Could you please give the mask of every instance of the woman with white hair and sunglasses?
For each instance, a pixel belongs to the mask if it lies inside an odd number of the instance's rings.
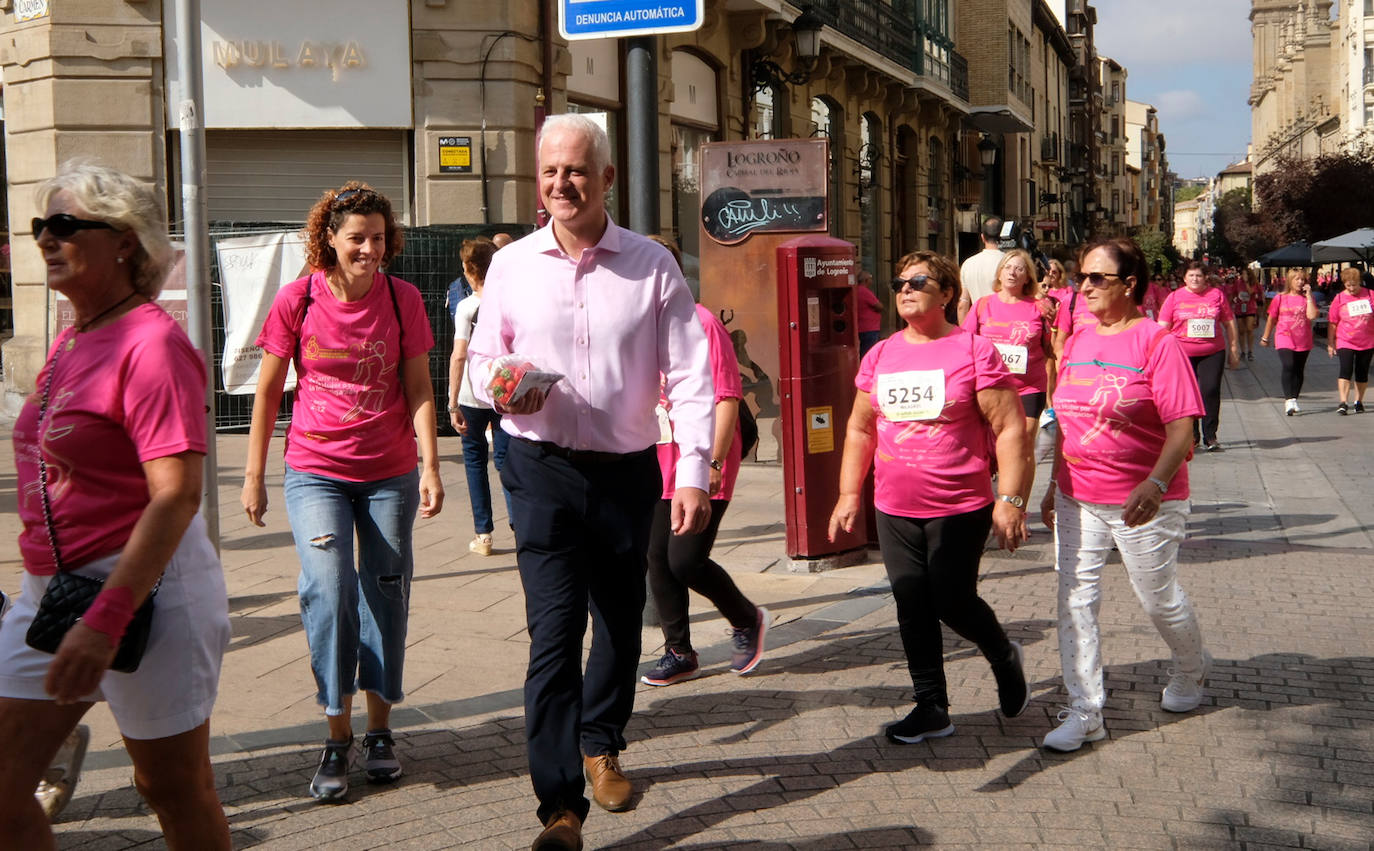
[[[48,287],[69,299],[76,323],[59,333],[14,428],[24,580],[20,596],[0,627],[0,728],[9,752],[0,765],[0,834],[9,848],[54,848],[54,837],[33,791],[64,740],[96,700],[108,703],[133,764],[135,786],[159,818],[170,849],[228,849],[231,842],[209,759],[209,721],[229,632],[226,590],[220,564],[199,512],[207,434],[204,401],[207,376],[204,361],[176,322],[155,301],[172,256],[156,198],[147,187],[125,174],[93,165],[68,165],[39,187],[33,233],[46,264]],[[56,587],[94,592],[94,599],[65,631],[41,629],[62,613]],[[147,638],[141,654],[129,653],[139,636]],[[143,606],[155,597],[146,629]]]

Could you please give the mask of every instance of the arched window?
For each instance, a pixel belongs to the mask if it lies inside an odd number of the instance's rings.
[[[928,249],[938,251],[943,238],[945,199],[944,193],[946,172],[944,146],[940,138],[931,136],[928,143],[928,170],[927,174],[928,192]]]
[[[880,250],[878,207],[879,197],[879,169],[883,140],[881,123],[874,113],[865,113],[859,121],[858,184],[857,198],[860,214],[860,266],[876,277]]]
[[[784,138],[786,134],[782,113],[777,104],[786,104],[786,93],[781,87],[768,86],[754,93],[753,109],[750,118],[749,134],[751,138],[762,139]]]
[[[671,52],[672,78],[676,95],[670,109],[672,125],[673,231],[677,236],[682,256],[684,276],[694,295],[699,295],[700,243],[698,219],[700,207],[700,148],[703,143],[720,140],[717,70],[699,56],[687,50],[679,49]]]
[[[829,138],[830,173],[828,177],[829,209],[828,213],[829,233],[838,236],[843,232],[844,138],[842,108],[827,97],[814,97],[811,102],[811,118],[814,128],[811,135]]]

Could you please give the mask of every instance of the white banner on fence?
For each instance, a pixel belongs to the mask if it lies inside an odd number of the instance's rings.
[[[281,286],[303,276],[306,270],[304,242],[299,232],[281,232],[220,240],[216,244],[221,281],[225,322],[225,346],[222,359],[222,377],[226,392],[231,395],[252,395],[255,391],[263,352],[255,343],[277,292]],[[295,388],[294,368],[289,366],[286,384],[288,391]]]

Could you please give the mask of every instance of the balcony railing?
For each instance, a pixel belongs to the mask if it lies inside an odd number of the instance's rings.
[[[1045,162],[1060,162],[1060,150],[1059,135],[1056,133],[1051,133],[1042,138],[1041,151],[1041,160]]]
[[[968,101],[968,68],[966,59],[953,50],[953,42],[945,35],[918,23],[918,0],[816,0],[810,8],[837,31],[872,49],[884,57],[921,76],[948,86],[956,97]]]
[[[1365,66],[1363,69],[1363,86],[1369,86],[1374,84],[1374,66]]]

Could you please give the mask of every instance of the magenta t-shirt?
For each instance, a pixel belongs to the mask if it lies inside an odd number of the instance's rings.
[[[1056,329],[1066,336],[1070,336],[1085,328],[1097,326],[1098,320],[1088,307],[1087,300],[1080,291],[1076,300],[1071,291],[1062,302],[1056,317],[1055,324]]]
[[[1273,298],[1268,307],[1268,315],[1275,320],[1274,344],[1276,349],[1287,349],[1297,351],[1310,351],[1313,346],[1313,337],[1312,322],[1307,317],[1308,300],[1306,296],[1286,293],[1280,293]]]
[[[1211,286],[1201,294],[1195,294],[1185,287],[1175,291],[1166,298],[1158,318],[1182,344],[1185,353],[1190,357],[1199,357],[1212,354],[1225,348],[1225,339],[1222,328],[1223,322],[1235,319],[1228,299],[1222,288]]]
[[[1147,286],[1141,305],[1141,311],[1151,319],[1157,319],[1160,310],[1169,293],[1169,291],[1159,283],[1151,282]]]
[[[1047,378],[1045,348],[1048,332],[1044,318],[1037,300],[1028,298],[1009,303],[1004,302],[996,292],[978,300],[973,309],[969,310],[962,325],[965,330],[992,341],[997,348],[1019,395],[1029,395],[1047,391]]]
[[[287,436],[285,460],[295,470],[347,481],[370,482],[398,476],[413,470],[417,462],[415,436],[400,374],[401,333],[397,323],[397,309],[404,324],[404,359],[427,353],[435,344],[419,290],[408,282],[378,272],[368,293],[356,302],[339,302],[320,271],[308,276],[280,288],[256,343],[266,351],[284,359],[296,358],[299,326],[298,384],[291,425]],[[301,313],[308,280],[312,300],[301,326]]]
[[[716,403],[731,398],[740,400],[740,406],[747,404],[743,399],[742,381],[732,341],[722,322],[708,309],[698,303],[696,311],[707,338]],[[662,499],[670,499],[675,495],[676,466],[680,456],[679,444],[671,440],[671,412],[666,398],[661,396],[660,403],[669,418],[668,429],[663,432],[656,448],[664,486]],[[712,499],[731,500],[741,464],[741,430],[737,419],[734,438],[728,456],[723,460],[721,489]]]
[[[1361,351],[1374,348],[1374,305],[1374,294],[1368,289],[1362,287],[1358,296],[1352,296],[1344,289],[1332,300],[1329,310],[1329,322],[1336,330],[1335,339],[1337,348],[1347,348]]]
[[[976,393],[991,388],[1014,389],[1010,377],[993,342],[956,327],[945,337],[925,343],[909,343],[900,331],[877,344],[862,360],[855,383],[858,389],[868,393],[877,418],[877,445],[874,458],[876,508],[889,515],[924,518],[949,516],[979,510],[993,501],[989,462],[993,447],[992,433],[977,403]]]
[[[883,309],[881,303],[874,292],[866,286],[858,285],[856,289],[856,307],[857,315],[856,326],[859,333],[877,331],[881,329]]]
[[[1066,345],[1053,400],[1063,438],[1063,461],[1056,480],[1062,493],[1079,501],[1115,505],[1124,503],[1131,490],[1148,478],[1164,446],[1166,422],[1203,415],[1202,401],[1191,365],[1178,340],[1155,323],[1142,320],[1118,335],[1101,335],[1096,329],[1074,335]],[[1186,499],[1189,495],[1187,465],[1183,464],[1170,483],[1164,500]]]
[[[108,325],[78,335],[70,328],[59,334],[37,379],[35,392],[27,398],[13,429],[19,516],[24,526],[18,542],[26,571],[40,576],[56,573],[42,510],[38,455],[39,410],[55,351],[60,349],[42,435],[52,517],[64,568],[70,570],[123,549],[150,499],[142,463],[188,451],[206,452],[205,363],[178,324],[160,306],[145,303]]]

